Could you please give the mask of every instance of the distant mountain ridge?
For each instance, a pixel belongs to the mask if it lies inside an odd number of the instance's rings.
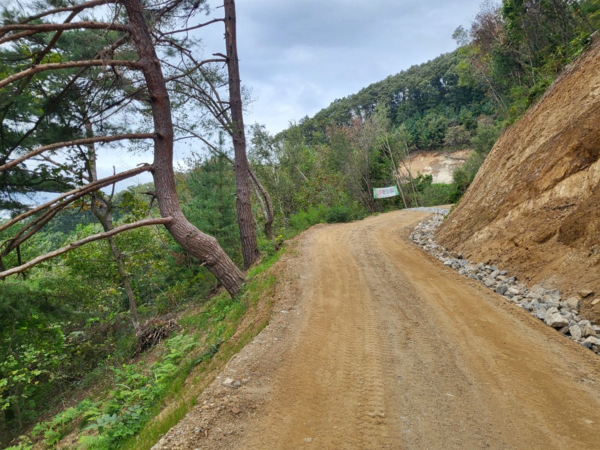
[[[429,149],[468,143],[468,139],[477,128],[477,119],[481,116],[489,116],[495,114],[495,107],[480,87],[461,82],[459,73],[464,59],[459,49],[422,64],[413,66],[406,70],[363,88],[359,92],[337,100],[317,113],[314,117],[302,119],[299,124],[308,143],[318,143],[325,139],[327,127],[334,126],[348,125],[353,117],[371,115],[379,105],[387,107],[388,117],[394,127],[404,126],[411,146],[417,149]],[[463,134],[455,143],[447,139],[450,130],[459,126]]]

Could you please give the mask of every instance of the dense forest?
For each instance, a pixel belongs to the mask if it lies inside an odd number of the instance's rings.
[[[0,243],[0,443],[15,449],[52,447],[72,433],[72,448],[149,448],[153,442],[139,443],[138,436],[152,436],[149,425],[167,398],[175,398],[190,371],[210,362],[234,333],[236,324],[256,300],[256,289],[268,289],[270,281],[259,276],[278,257],[283,241],[318,223],[344,222],[393,209],[458,202],[499,135],[539,99],[565,66],[584,50],[600,25],[600,0],[487,1],[469,28],[458,27],[454,35],[458,49],[369,86],[274,136],[262,125],[243,126],[242,107],[249,97],[240,85],[235,42],[235,3],[225,1],[225,47],[208,60],[197,59],[198,41],[177,34],[192,27],[219,26],[219,22],[202,24],[203,12],[222,5],[201,1],[89,1],[44,0],[2,7],[0,36]],[[453,185],[433,185],[431,177],[411,172],[406,160],[414,150],[451,150],[466,148],[475,149],[464,167],[455,172]],[[149,163],[121,173],[98,174],[99,147],[124,148],[150,155]],[[188,156],[184,169],[173,169],[173,142],[189,140],[205,150]],[[148,171],[155,182],[119,190],[115,183]],[[374,200],[372,188],[393,185],[399,186],[399,197]],[[155,354],[147,353],[161,341]]]

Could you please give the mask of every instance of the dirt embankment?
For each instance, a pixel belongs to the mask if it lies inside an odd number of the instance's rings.
[[[596,293],[584,302],[582,312],[584,317],[600,322],[600,301],[593,307],[592,302],[600,296],[600,39],[596,39],[594,44],[564,73],[539,103],[499,139],[465,196],[438,233],[438,240],[443,246],[461,252],[471,260],[494,262],[530,283],[540,283],[560,289],[565,298],[582,289],[591,289]]]

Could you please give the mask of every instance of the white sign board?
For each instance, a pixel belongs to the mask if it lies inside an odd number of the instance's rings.
[[[375,199],[388,198],[393,197],[399,195],[399,192],[397,186],[391,186],[393,187],[375,188],[373,190],[373,195]]]

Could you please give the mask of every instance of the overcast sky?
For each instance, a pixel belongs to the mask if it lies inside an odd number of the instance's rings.
[[[356,93],[362,88],[415,65],[425,62],[457,47],[451,36],[459,25],[468,26],[478,11],[481,0],[444,1],[440,0],[237,0],[238,46],[242,83],[251,90],[254,101],[245,117],[245,124],[261,123],[273,134],[287,127],[290,121],[297,121],[306,115],[311,116],[337,99]],[[120,170],[135,167],[141,160],[132,156],[125,150],[110,150],[111,158],[100,158],[99,167],[102,177],[111,174],[113,164]],[[219,23],[199,30],[195,36],[204,39],[204,57],[224,51],[223,26]],[[124,184],[152,181],[148,173]],[[181,158],[185,148],[179,147],[176,158]],[[214,17],[223,15],[223,9],[216,9]],[[217,4],[217,0],[210,0],[211,5]]]
[[[336,99],[350,95],[372,83],[429,60],[457,47],[451,36],[459,25],[468,26],[478,11],[481,0],[444,1],[440,0],[237,0],[238,46],[242,83],[251,88],[255,101],[246,119],[246,124],[261,123],[274,133],[286,128],[289,122],[313,115]],[[207,52],[214,48],[222,48],[222,29],[219,23],[209,37],[207,29],[202,30]],[[215,14],[223,14],[220,8]]]

